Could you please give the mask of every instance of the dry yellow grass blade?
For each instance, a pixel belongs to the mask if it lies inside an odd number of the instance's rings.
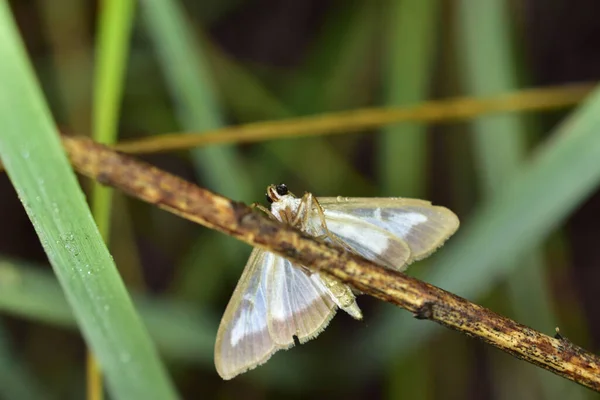
[[[305,136],[337,134],[363,131],[396,123],[410,122],[436,123],[469,119],[485,114],[505,112],[552,110],[574,105],[583,100],[594,87],[596,83],[585,83],[524,90],[487,98],[459,98],[428,102],[411,106],[363,109],[313,116],[274,121],[258,122],[190,135],[189,133],[177,133],[158,135],[147,138],[120,142],[113,148],[128,153],[146,153],[163,152],[217,144],[246,143]]]
[[[132,154],[163,152],[217,144],[245,143],[296,137],[348,133],[362,131],[396,123],[411,121],[436,123],[474,118],[481,115],[501,112],[536,111],[558,109],[574,105],[582,101],[595,87],[595,83],[585,83],[524,90],[488,98],[460,98],[428,102],[418,105],[403,107],[363,109],[309,117],[253,123],[191,135],[187,133],[177,133],[158,135],[147,138],[120,142],[113,147],[116,150]],[[0,163],[0,171],[4,170]]]

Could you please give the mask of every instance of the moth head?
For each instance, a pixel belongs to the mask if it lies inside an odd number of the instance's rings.
[[[280,184],[276,185],[271,185],[267,187],[266,198],[269,203],[279,202],[283,197],[289,195],[290,193],[286,185],[284,184]]]

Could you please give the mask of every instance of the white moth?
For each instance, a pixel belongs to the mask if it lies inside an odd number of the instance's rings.
[[[217,371],[222,378],[228,380],[267,361],[276,351],[292,347],[296,339],[302,344],[315,337],[325,329],[339,307],[356,319],[363,319],[351,288],[327,275],[316,273],[265,250],[254,248],[220,323],[215,346],[215,363]],[[312,235],[337,244],[387,268],[402,271],[412,262],[428,256],[444,243],[458,228],[459,220],[452,211],[423,200],[396,198],[361,198],[325,197],[316,199],[310,192],[298,199],[283,185],[269,185],[266,194],[272,209],[261,208],[278,220],[288,223]]]

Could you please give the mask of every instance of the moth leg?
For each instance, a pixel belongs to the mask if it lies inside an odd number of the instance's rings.
[[[299,227],[303,230],[307,230],[306,229],[308,225],[309,209],[307,207],[311,204],[313,197],[311,193],[305,193],[301,200],[295,215],[291,222],[293,226]]]
[[[312,203],[316,208],[320,220],[321,226],[325,233],[319,236],[320,237],[328,238],[336,244],[347,251],[354,251],[344,242],[330,232],[327,226],[325,218],[324,210],[320,204],[317,199],[310,194],[310,199]]]
[[[316,200],[311,193],[304,193],[306,194],[302,197],[295,216],[292,221],[292,225],[300,227],[303,231],[309,231],[310,213],[310,208],[315,201]],[[316,240],[324,241],[328,238],[332,240],[336,239],[330,234],[328,230],[324,227],[325,234],[318,235],[314,232],[310,232]]]
[[[345,250],[356,254],[354,250],[344,242],[330,232],[327,227],[325,219],[324,211],[317,199],[313,197],[313,202],[316,207],[320,220],[322,228],[325,230],[325,234],[318,237],[321,238],[328,238]],[[344,285],[331,277],[320,274],[321,278],[324,282],[328,282],[328,287],[333,288],[333,285],[342,285],[337,290],[342,290],[344,293],[344,297],[346,302],[350,301],[350,298],[354,299],[352,295],[358,295],[364,293],[350,286]],[[362,314],[354,301],[354,306],[347,308],[349,309],[343,308],[352,316],[357,319],[362,319]],[[349,294],[345,292],[345,291],[350,290]],[[356,307],[357,312],[353,309]]]
[[[316,204],[316,206],[324,233],[319,236],[316,231],[310,233],[317,239],[323,240],[328,238],[335,241],[336,239],[329,231],[326,226],[322,209],[320,205],[312,194],[307,192],[302,198],[295,217],[293,223],[300,226],[302,230],[309,231],[308,229],[310,221],[312,206]]]
[[[350,252],[355,252],[347,244],[331,233],[327,227],[324,211],[317,199],[310,193],[305,193],[298,208],[298,211],[294,223],[302,223],[301,227],[305,230],[309,223],[311,209],[314,205],[319,216],[321,226],[324,232],[322,235],[313,235],[316,239],[324,242],[328,239],[343,249]],[[362,314],[355,301],[354,297],[355,289],[338,281],[338,280],[324,273],[318,273],[321,279],[337,302],[340,307],[341,307],[352,316],[357,319],[362,319]],[[306,273],[312,274],[312,270],[302,266]]]
[[[259,203],[253,203],[251,206],[251,208],[257,209],[263,212],[272,219],[277,220],[277,219],[270,210],[266,207]]]

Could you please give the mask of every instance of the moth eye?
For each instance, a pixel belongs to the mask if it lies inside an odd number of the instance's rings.
[[[283,196],[287,194],[288,194],[288,189],[286,185],[284,184],[280,184],[276,186],[276,190],[279,195]]]
[[[265,193],[266,200],[270,203],[273,203],[273,199],[270,197],[268,193]]]

